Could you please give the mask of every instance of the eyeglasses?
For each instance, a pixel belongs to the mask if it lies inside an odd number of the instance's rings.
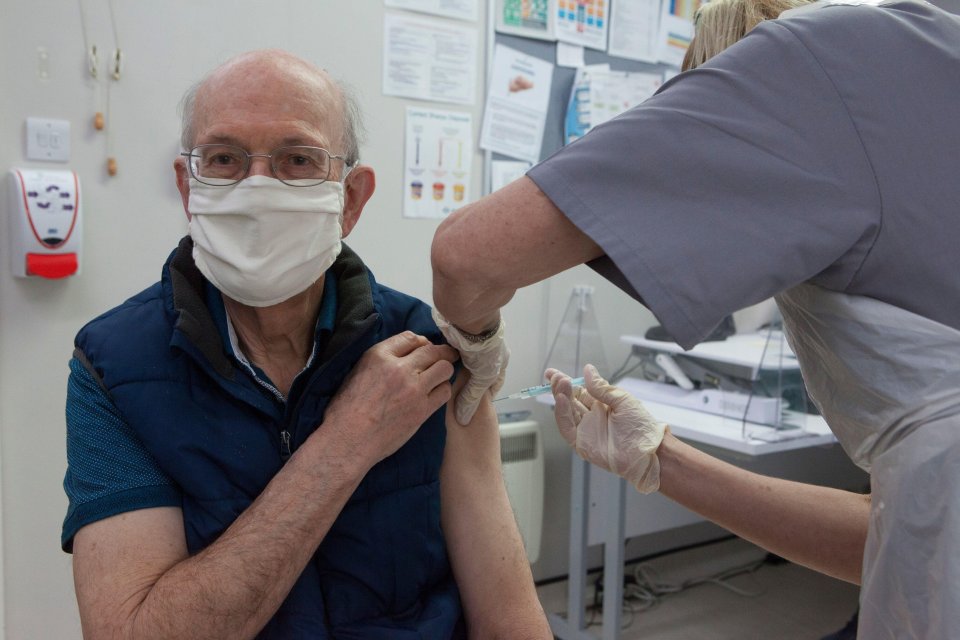
[[[307,146],[290,146],[277,148],[268,154],[251,154],[242,148],[233,145],[211,144],[203,144],[180,154],[187,158],[187,165],[191,176],[203,184],[214,186],[230,186],[247,178],[253,157],[269,158],[272,172],[275,177],[285,184],[296,187],[315,186],[329,180],[331,172],[332,160],[347,161],[345,156],[332,155],[323,148]]]

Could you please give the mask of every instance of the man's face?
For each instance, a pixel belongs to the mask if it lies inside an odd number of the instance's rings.
[[[222,69],[209,78],[197,93],[193,123],[194,145],[209,144],[227,144],[239,147],[251,154],[270,154],[279,147],[304,146],[320,147],[335,155],[344,155],[342,128],[343,119],[341,94],[335,84],[320,71],[302,69],[298,64],[276,65],[270,59],[248,59]],[[342,219],[342,233],[345,238],[356,223],[364,206],[374,191],[375,181],[371,168],[360,165],[351,172],[346,184],[344,213]],[[189,219],[189,173],[182,157],[175,164],[177,184]],[[273,177],[269,158],[251,158],[249,174]],[[346,168],[341,160],[333,160],[329,180],[341,180]]]
[[[336,127],[341,121],[335,89],[316,77],[303,78],[269,68],[261,71],[251,70],[246,72],[226,73],[224,77],[216,79],[198,95],[195,123],[195,144],[228,144],[237,146],[252,154],[269,154],[279,147],[301,145],[325,148],[333,155],[341,153],[341,136]],[[253,158],[249,174],[272,176],[269,160],[265,158]],[[341,162],[334,162],[332,179],[339,178],[343,168]]]

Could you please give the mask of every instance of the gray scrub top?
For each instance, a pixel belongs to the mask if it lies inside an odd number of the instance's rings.
[[[606,252],[590,265],[643,301],[677,342],[688,349],[708,335],[725,315],[806,281],[833,291],[875,298],[960,330],[960,19],[923,2],[903,1],[880,6],[828,6],[796,12],[758,26],[742,40],[697,69],[678,75],[645,103],[600,126],[530,170],[528,174],[564,214]]]

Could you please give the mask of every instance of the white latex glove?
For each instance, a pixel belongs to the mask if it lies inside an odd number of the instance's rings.
[[[593,364],[584,367],[585,387],[573,387],[570,376],[554,369],[547,369],[545,376],[550,382],[555,400],[555,418],[562,437],[587,461],[626,479],[642,493],[648,494],[658,490],[660,465],[656,452],[663,438],[666,425],[656,420],[641,403],[627,392],[609,383],[601,377]]]
[[[432,314],[434,320],[450,345],[459,351],[464,366],[470,373],[470,380],[457,396],[455,403],[455,417],[462,426],[470,422],[485,392],[489,389],[492,396],[496,396],[503,384],[506,369],[509,359],[509,350],[504,339],[504,323],[502,319],[495,333],[481,342],[471,341],[463,332],[443,317],[437,310],[433,309]]]

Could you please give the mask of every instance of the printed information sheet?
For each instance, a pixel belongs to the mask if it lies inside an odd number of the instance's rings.
[[[407,106],[405,146],[403,216],[407,218],[443,218],[456,209],[468,203],[470,198],[469,192],[472,175],[471,169],[473,157],[472,114]]]
[[[469,105],[473,104],[475,96],[476,70],[478,66],[477,33],[476,28],[459,26],[446,21],[427,18],[411,18],[387,13],[384,24],[383,73],[383,93],[387,95]]]

